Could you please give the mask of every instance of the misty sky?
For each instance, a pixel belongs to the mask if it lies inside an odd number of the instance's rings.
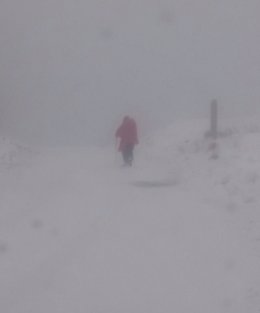
[[[205,116],[207,106],[212,98],[218,98],[224,114],[254,114],[260,111],[260,42],[259,38],[260,24],[260,0],[254,0],[77,0],[0,0],[0,33],[1,47],[0,56],[1,128],[29,143],[37,142],[54,144],[103,143],[110,139],[113,129],[123,114],[130,113],[140,121],[143,130],[168,123],[183,115]]]

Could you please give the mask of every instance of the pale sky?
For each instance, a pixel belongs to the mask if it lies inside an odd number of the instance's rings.
[[[123,114],[131,114],[135,116],[144,130],[153,127],[160,127],[182,116],[204,116],[212,98],[217,98],[225,114],[254,114],[260,111],[260,42],[259,38],[260,26],[260,0],[95,0],[63,0],[0,0],[0,38],[1,42],[0,61],[1,128],[28,143],[75,144],[103,143],[110,140],[112,130]]]

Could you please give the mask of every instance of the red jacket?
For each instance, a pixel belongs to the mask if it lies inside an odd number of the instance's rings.
[[[120,127],[117,129],[116,134],[116,138],[120,138],[119,151],[122,151],[126,145],[134,145],[138,144],[138,140],[137,127],[135,120],[129,117],[125,117]]]

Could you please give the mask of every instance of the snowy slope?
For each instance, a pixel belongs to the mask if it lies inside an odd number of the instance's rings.
[[[260,280],[259,269],[260,247],[259,214],[260,160],[260,133],[257,125],[231,127],[215,145],[203,135],[207,126],[205,120],[175,124],[143,142],[137,150],[136,165],[131,169],[121,168],[119,156],[115,156],[112,150],[97,148],[46,149],[22,162],[19,167],[12,167],[2,173],[0,196],[1,202],[0,221],[1,225],[0,242],[0,311],[6,313],[84,313],[88,312],[135,313],[153,312],[204,313],[258,313],[260,308]]]

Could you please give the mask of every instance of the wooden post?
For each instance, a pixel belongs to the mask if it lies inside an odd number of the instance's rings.
[[[210,129],[210,134],[212,138],[216,139],[218,135],[218,104],[216,99],[213,99],[211,103],[211,119],[210,124],[211,122]]]

